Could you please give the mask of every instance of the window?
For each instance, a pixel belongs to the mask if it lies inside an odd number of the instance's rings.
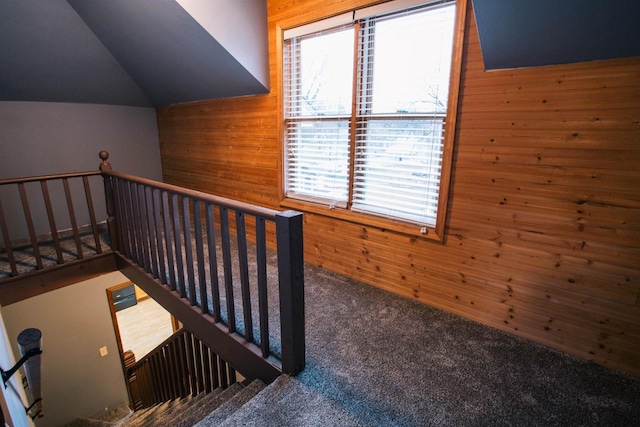
[[[414,224],[422,229],[435,228],[443,218],[439,204],[442,199],[445,126],[448,122],[448,101],[454,36],[455,2],[406,7],[400,12],[388,11],[394,7],[392,2],[383,5],[383,11],[377,6],[345,15],[346,24],[338,16],[328,24],[318,23],[286,31],[283,49],[284,129],[284,185],[286,198],[323,205],[329,208]]]

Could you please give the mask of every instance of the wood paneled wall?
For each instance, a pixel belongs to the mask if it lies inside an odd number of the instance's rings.
[[[458,124],[445,244],[311,214],[305,214],[305,260],[367,283],[640,377],[640,57],[556,66],[485,72],[472,10],[467,15]],[[164,179],[168,182],[278,209],[281,137],[278,133],[279,84],[276,30],[366,5],[372,1],[268,0],[271,83],[271,94],[159,108],[158,118]]]

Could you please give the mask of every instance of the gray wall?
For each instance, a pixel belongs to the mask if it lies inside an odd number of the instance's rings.
[[[95,416],[122,403],[126,404],[128,399],[106,292],[108,288],[129,280],[120,273],[114,272],[106,275],[40,295],[30,299],[2,307],[1,312],[15,358],[20,358],[15,338],[24,328],[34,327],[42,330],[42,392],[44,417],[36,421],[38,427],[60,426],[79,416]],[[108,354],[101,358],[99,348],[107,346]]]
[[[100,163],[99,150],[107,150],[110,154],[110,162],[115,170],[161,181],[160,155],[156,117],[154,108],[85,104],[26,102],[0,102],[0,179],[93,170],[97,170]],[[12,240],[27,237],[20,200],[16,189],[0,188],[0,195],[9,224]],[[28,185],[28,191],[32,212],[41,211],[35,219],[38,234],[49,231],[39,186]],[[69,228],[69,221],[62,185],[52,185],[50,189],[56,212],[56,224],[58,229]],[[93,197],[100,221],[106,219],[101,178],[95,176],[91,181]],[[72,186],[79,224],[89,224],[83,189],[79,186]]]

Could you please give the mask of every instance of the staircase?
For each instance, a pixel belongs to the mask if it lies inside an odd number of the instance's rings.
[[[258,379],[245,386],[240,383],[235,383],[227,388],[218,388],[210,393],[204,393],[180,399],[176,399],[128,414],[118,420],[111,420],[84,418],[78,418],[64,427],[106,427],[110,426],[125,427],[148,427],[161,425],[165,426],[182,427],[196,426],[200,427],[219,426],[265,388],[265,384]]]

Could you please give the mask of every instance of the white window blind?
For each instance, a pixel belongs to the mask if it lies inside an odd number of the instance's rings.
[[[350,148],[350,126],[353,78],[349,71],[353,66],[354,27],[349,26],[287,40],[284,47],[285,101],[285,131],[286,151],[285,172],[287,197],[293,197],[345,207],[348,201]]]
[[[444,130],[446,120],[453,38],[455,3],[449,2],[417,8],[414,0],[383,3],[384,11],[377,6],[369,10],[376,16],[360,18],[352,24],[310,33],[308,28],[286,32],[283,50],[284,65],[285,189],[286,197],[314,202],[370,214],[404,220],[428,226],[435,226],[439,196]],[[358,47],[358,57],[354,58],[354,44]],[[354,92],[353,81],[359,82]],[[314,28],[323,28],[321,24],[314,24]],[[362,15],[360,10],[354,17]]]
[[[359,74],[358,103],[353,200],[353,209],[401,218],[431,226],[435,225],[437,212],[445,121],[446,116],[455,11],[455,4],[449,4],[405,13],[366,19],[361,22],[359,42]]]

